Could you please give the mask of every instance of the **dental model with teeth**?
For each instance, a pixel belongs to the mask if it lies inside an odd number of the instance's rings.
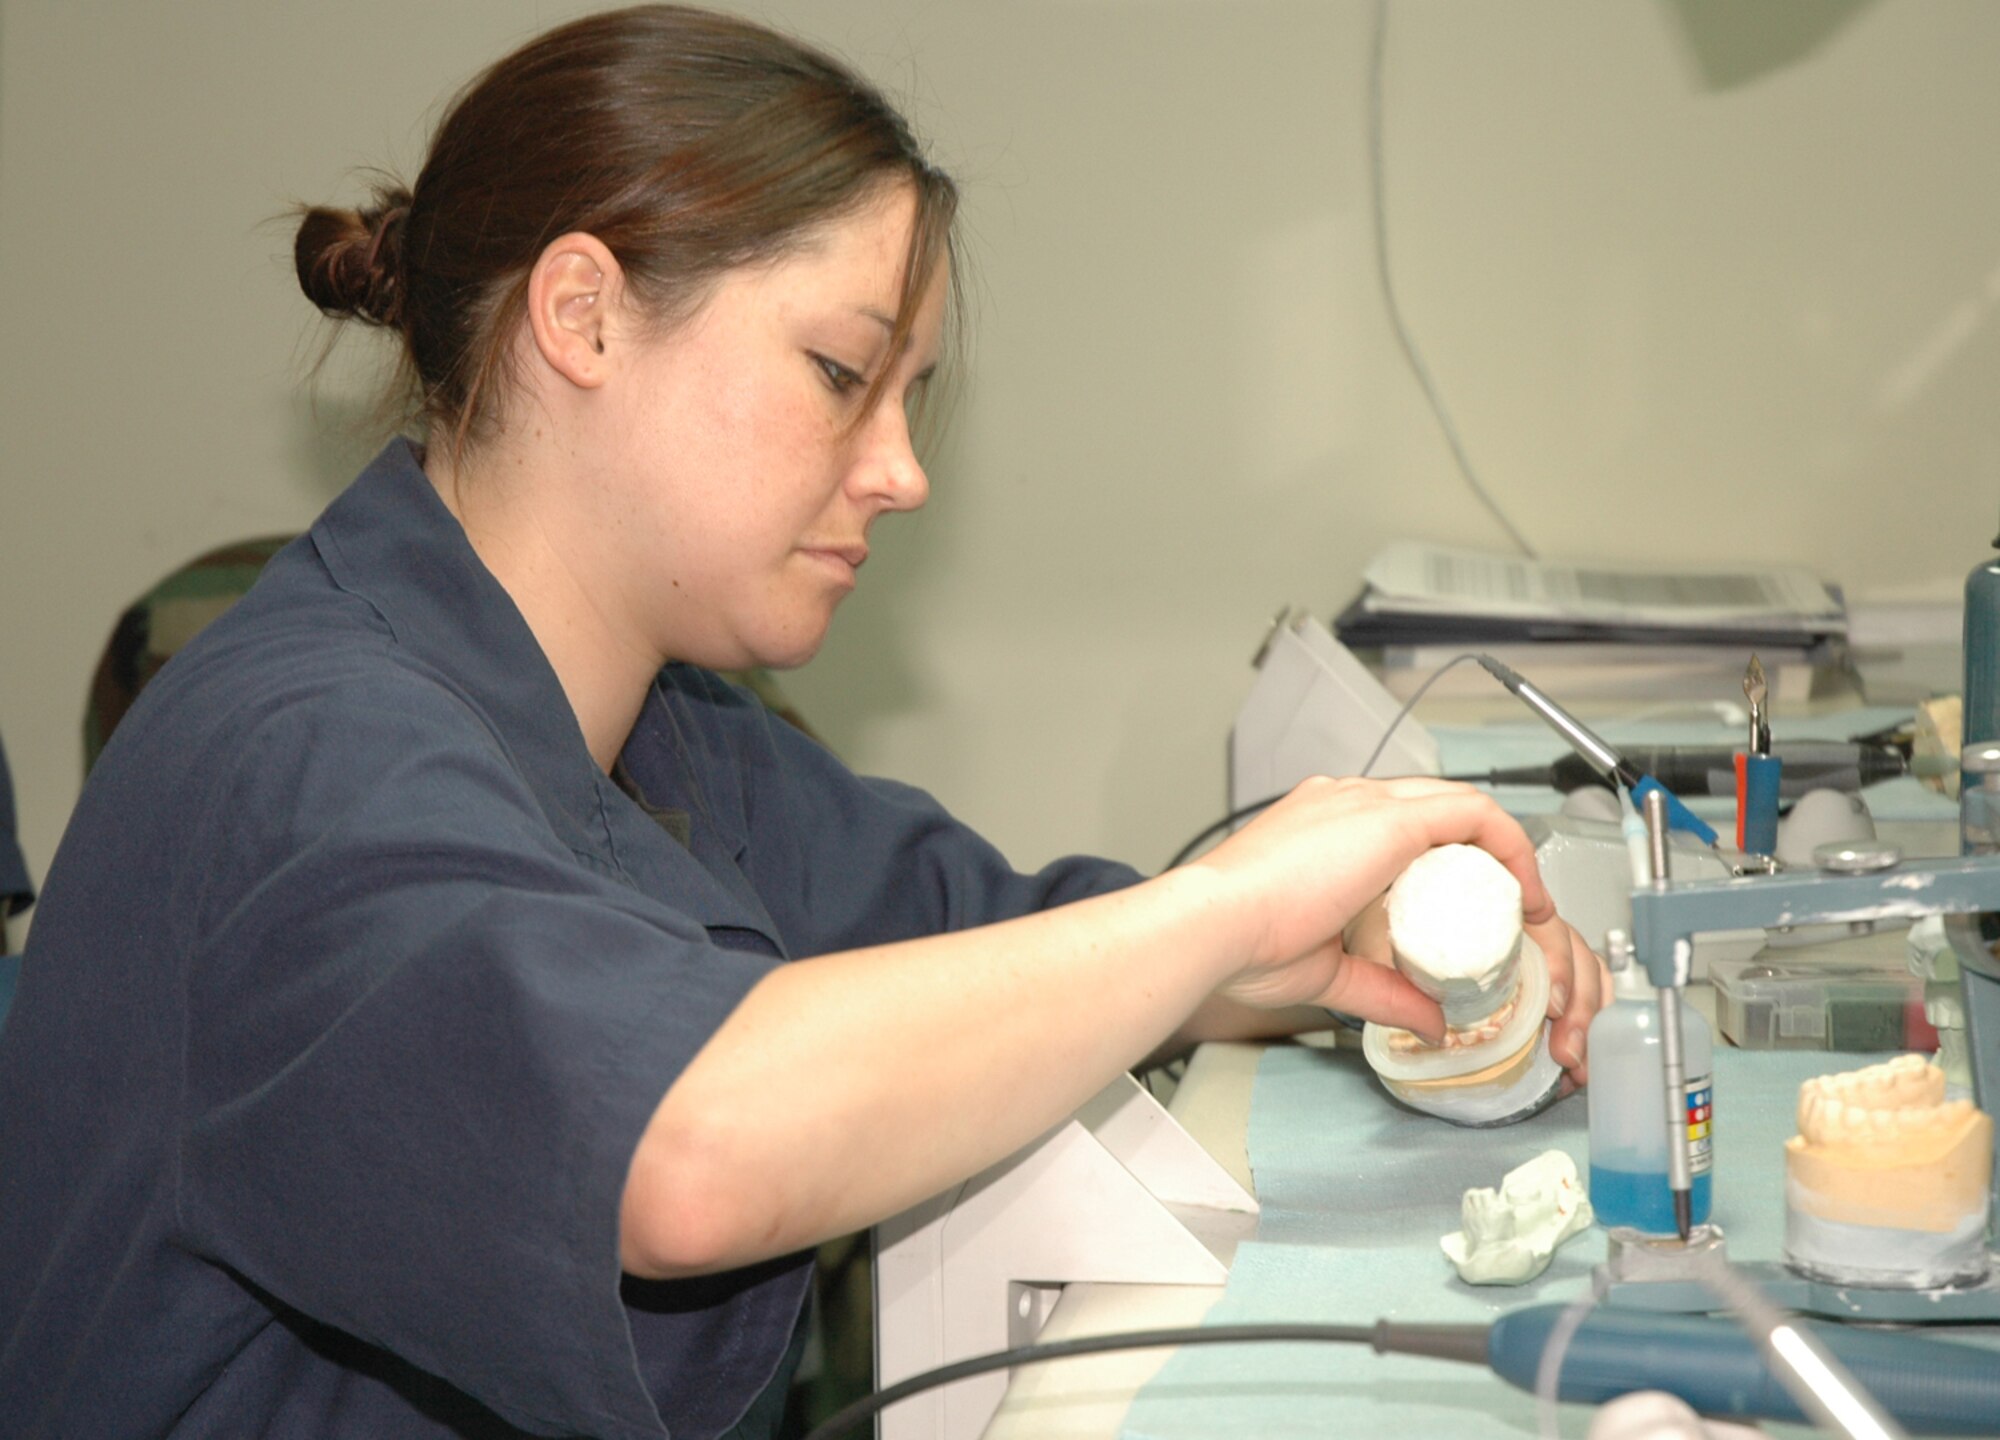
[[[1797,1135],[1786,1143],[1786,1260],[1796,1271],[1833,1283],[1898,1288],[1926,1288],[1979,1281],[1989,1267],[1985,1244],[1992,1160],[1992,1120],[1965,1098],[1947,1099],[1944,1072],[1922,1056],[1908,1055],[1859,1070],[1809,1079],[1800,1087]]]
[[[1544,1107],[1560,1091],[1561,1071],[1548,1052],[1546,1016],[1549,983],[1546,963],[1538,947],[1522,933],[1522,890],[1510,872],[1482,848],[1450,843],[1432,849],[1407,866],[1387,894],[1385,908],[1396,967],[1441,1006],[1448,1028],[1442,1045],[1433,1046],[1407,1030],[1372,1024],[1364,1030],[1364,1053],[1388,1090],[1407,1105],[1462,1125],[1489,1126],[1520,1120]]]

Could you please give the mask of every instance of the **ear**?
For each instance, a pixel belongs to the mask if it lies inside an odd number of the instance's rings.
[[[606,379],[605,334],[622,285],[622,270],[606,246],[589,233],[577,232],[562,235],[546,246],[530,273],[527,300],[527,316],[534,343],[542,359],[561,376],[579,388],[596,388]]]

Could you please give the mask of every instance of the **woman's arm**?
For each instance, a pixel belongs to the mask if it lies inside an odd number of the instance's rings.
[[[1345,947],[1342,931],[1418,853],[1454,840],[1485,846],[1520,878],[1531,929],[1558,925],[1520,827],[1470,786],[1415,779],[1384,782],[1312,780],[1199,861],[1128,889],[982,928],[829,956],[780,968],[759,982],[665,1094],[636,1150],[623,1199],[622,1262],[636,1275],[665,1276],[731,1269],[855,1230],[915,1203],[1013,1153],[1172,1035],[1212,997],[1229,1012],[1324,1006],[1439,1036],[1443,1021],[1435,1006],[1393,969]],[[1551,947],[1552,981],[1570,988],[1570,952]]]

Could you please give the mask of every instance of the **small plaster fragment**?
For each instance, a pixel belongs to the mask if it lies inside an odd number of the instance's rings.
[[[1462,1279],[1471,1284],[1520,1284],[1537,1277],[1549,1264],[1555,1249],[1566,1239],[1591,1225],[1594,1215],[1570,1155],[1552,1148],[1506,1174],[1498,1188],[1478,1187],[1465,1191],[1462,1203],[1462,1230],[1442,1237],[1441,1248]]]

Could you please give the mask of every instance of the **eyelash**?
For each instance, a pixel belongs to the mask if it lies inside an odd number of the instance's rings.
[[[844,397],[852,396],[864,386],[863,376],[850,368],[823,355],[813,354],[812,359],[820,369],[828,385],[838,394]]]

